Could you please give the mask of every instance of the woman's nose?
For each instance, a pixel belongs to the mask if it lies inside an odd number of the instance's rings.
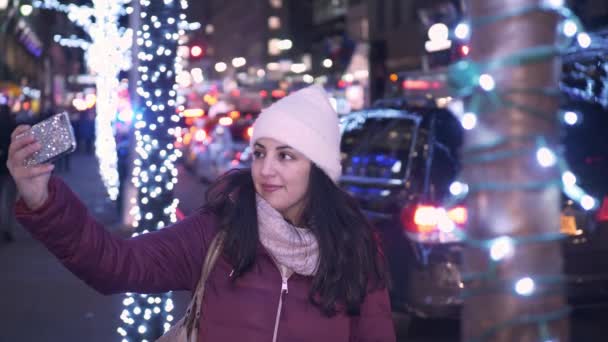
[[[262,160],[262,163],[261,174],[266,177],[273,176],[275,173],[275,168],[274,161],[270,158],[267,157]]]

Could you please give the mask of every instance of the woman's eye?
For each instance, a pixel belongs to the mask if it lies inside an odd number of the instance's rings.
[[[258,159],[263,157],[263,152],[259,151],[254,151],[253,153],[253,157],[256,159]]]
[[[294,158],[290,155],[286,153],[280,153],[280,158],[283,160],[293,160]]]

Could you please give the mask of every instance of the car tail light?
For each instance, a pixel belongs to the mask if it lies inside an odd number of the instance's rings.
[[[203,142],[207,137],[207,133],[203,130],[202,129],[197,131],[196,130],[195,137],[195,141],[199,142]]]
[[[401,215],[402,224],[409,238],[418,242],[435,243],[444,243],[461,241],[463,236],[462,232],[467,221],[467,209],[461,206],[455,207],[448,210],[444,208],[430,205],[419,205],[413,208],[404,208]]]
[[[596,215],[596,217],[597,221],[604,222],[608,221],[608,196],[604,196],[601,206]]]

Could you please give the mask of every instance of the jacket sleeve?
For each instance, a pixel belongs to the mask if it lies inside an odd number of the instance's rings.
[[[203,259],[214,228],[214,219],[211,214],[198,213],[164,229],[132,238],[124,239],[110,233],[90,215],[87,209],[74,193],[58,178],[52,177],[49,183],[49,198],[42,207],[34,211],[29,210],[23,201],[18,201],[15,208],[17,219],[35,238],[43,243],[71,272],[101,293],[108,294],[124,292],[157,293],[173,290],[192,290],[198,279]]]
[[[361,306],[360,316],[355,318],[352,325],[351,337],[350,342],[395,342],[396,339],[387,287],[370,291]]]

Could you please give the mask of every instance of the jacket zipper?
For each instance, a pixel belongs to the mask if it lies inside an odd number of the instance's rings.
[[[273,342],[277,342],[278,334],[278,329],[281,315],[282,311],[283,301],[284,295],[288,293],[288,287],[287,280],[289,279],[282,276],[282,284],[277,311],[275,322],[273,337]]]

